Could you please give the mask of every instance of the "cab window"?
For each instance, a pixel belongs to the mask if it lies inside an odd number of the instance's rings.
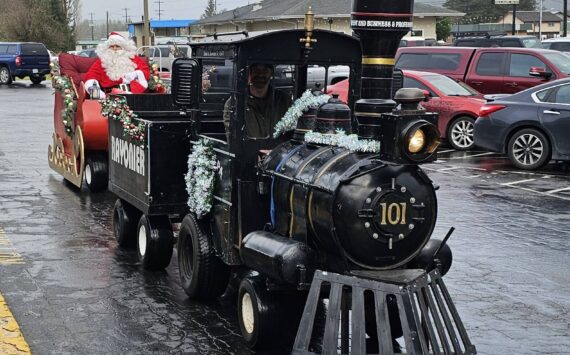
[[[547,72],[552,72],[548,67],[543,61],[536,57],[531,55],[524,54],[520,54],[512,53],[511,56],[510,61],[509,76],[520,77],[530,77],[529,72],[531,67],[535,67],[546,68]]]
[[[485,53],[481,55],[481,56],[477,64],[476,71],[477,75],[487,76],[491,76],[502,75],[501,63],[503,63],[504,53]]]

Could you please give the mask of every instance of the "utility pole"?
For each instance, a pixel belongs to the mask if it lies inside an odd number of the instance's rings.
[[[149,46],[151,45],[150,34],[150,23],[148,9],[148,0],[143,0],[144,2],[144,14],[143,35],[143,46]]]
[[[125,24],[128,24],[128,10],[130,9],[126,8],[123,8],[121,9],[125,11]]]
[[[568,36],[568,0],[564,0],[564,8],[563,12],[564,16],[562,16],[562,20],[564,21],[562,35],[564,37]]]
[[[512,35],[515,35],[516,33],[516,14],[517,4],[513,4],[513,12],[512,29]]]
[[[157,14],[158,12],[158,17],[159,21],[161,19],[161,15],[163,11],[162,9],[161,11],[161,4],[164,2],[160,0],[154,2],[157,3],[158,3],[158,7]]]
[[[92,12],[88,14],[90,15],[90,21],[89,25],[91,28],[91,39],[93,42],[94,38],[94,26],[93,17],[94,13]]]
[[[109,31],[109,13],[110,12],[106,11],[106,33],[108,38],[110,32]]]
[[[540,0],[539,18],[539,40],[542,41],[542,30],[543,6],[543,0]]]

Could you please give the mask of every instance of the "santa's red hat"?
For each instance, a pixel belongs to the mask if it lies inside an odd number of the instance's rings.
[[[117,32],[112,32],[108,34],[108,38],[105,42],[100,44],[97,49],[97,53],[100,57],[102,55],[100,54],[113,45],[117,45],[126,51],[134,54],[136,47],[133,41],[124,37],[124,36]]]

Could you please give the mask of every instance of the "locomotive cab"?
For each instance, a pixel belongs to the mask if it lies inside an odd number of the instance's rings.
[[[308,72],[315,66],[325,67],[342,66],[349,68],[350,86],[353,92],[348,103],[353,104],[358,98],[360,85],[361,57],[360,43],[356,38],[324,30],[315,30],[313,38],[317,40],[311,50],[303,50],[299,45],[299,39],[304,37],[305,32],[301,30],[282,31],[257,33],[236,33],[207,37],[192,45],[192,58],[199,61],[203,74],[202,95],[198,107],[200,114],[196,140],[204,139],[213,145],[219,167],[219,177],[215,182],[211,221],[210,225],[214,240],[219,242],[218,247],[223,260],[230,265],[242,264],[239,254],[243,239],[250,232],[263,229],[270,220],[268,184],[260,180],[256,167],[266,153],[291,136],[273,137],[274,125],[285,113],[287,108],[299,97],[309,89],[315,89],[308,76]],[[267,102],[286,102],[274,108],[273,117],[264,117],[269,123],[269,130],[251,132],[248,128],[249,111],[257,108],[249,102],[252,98],[248,89],[251,83],[251,67],[260,63],[272,70]]]

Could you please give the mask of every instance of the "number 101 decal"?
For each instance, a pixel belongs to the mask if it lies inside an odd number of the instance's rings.
[[[380,203],[381,209],[381,220],[380,225],[395,225],[402,224],[400,225],[406,224],[406,217],[407,203],[402,202],[400,203],[389,203],[391,204],[384,203]]]

